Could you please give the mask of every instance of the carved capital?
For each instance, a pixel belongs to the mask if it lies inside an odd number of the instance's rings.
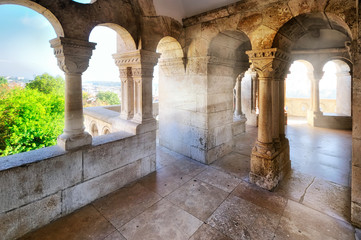
[[[90,59],[93,51],[95,49],[96,43],[91,43],[87,41],[82,41],[82,40],[60,37],[50,41],[51,46],[54,50],[54,53],[56,57],[58,62],[58,66],[66,73],[73,74],[81,74],[88,68]]]
[[[113,54],[113,59],[114,57],[115,62],[118,67],[131,66],[131,67],[139,65],[145,66],[145,65],[153,67],[157,64],[160,54],[158,53],[153,52],[141,49],[136,51],[129,52],[118,54]]]
[[[290,65],[292,61],[291,55],[287,53],[280,49],[273,48],[271,49],[267,49],[247,51],[249,58],[253,65],[253,67],[257,72],[260,78],[268,78],[283,79],[286,75],[288,71]]]

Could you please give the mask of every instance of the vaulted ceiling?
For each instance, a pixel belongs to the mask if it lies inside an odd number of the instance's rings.
[[[168,16],[173,18],[181,22],[182,22],[182,18],[185,18],[214,9],[239,1],[240,0],[153,0],[156,11],[158,15]]]

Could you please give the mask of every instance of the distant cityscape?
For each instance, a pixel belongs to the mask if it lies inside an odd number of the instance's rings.
[[[82,90],[92,96],[96,96],[99,92],[112,92],[116,93],[121,99],[121,82],[107,81],[84,81],[82,85]],[[9,85],[17,85],[21,87],[25,87],[27,83],[31,82],[34,79],[28,79],[24,77],[12,76],[5,76],[5,77],[8,81]],[[153,100],[154,102],[158,102],[158,81],[154,81],[153,86]]]

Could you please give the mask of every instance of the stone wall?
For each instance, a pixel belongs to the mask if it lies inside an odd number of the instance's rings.
[[[311,101],[310,99],[298,98],[286,98],[286,100],[285,104],[288,116],[296,116],[307,117],[307,112],[311,107]],[[322,112],[327,113],[335,113],[336,107],[336,100],[334,99],[320,99],[320,107]]]
[[[156,134],[154,130],[146,133],[133,136],[126,133],[115,133],[94,138],[92,146],[72,152],[66,152],[55,146],[1,158],[0,165],[0,217],[0,234],[2,239],[15,239],[34,229],[42,226],[114,191],[129,183],[155,171],[155,142]]]

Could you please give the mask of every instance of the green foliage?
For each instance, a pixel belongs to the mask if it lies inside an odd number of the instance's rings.
[[[103,103],[103,105],[115,105],[120,104],[120,101],[118,95],[116,93],[108,91],[104,92],[100,92],[96,95],[97,99]]]
[[[5,156],[13,154],[32,150],[56,144],[57,136],[61,134],[64,124],[64,94],[60,95],[58,91],[61,85],[52,85],[55,89],[47,91],[52,88],[45,84],[39,84],[41,91],[31,88],[36,85],[24,89],[20,88],[3,88],[0,97],[0,156]],[[59,82],[58,78],[55,82]]]
[[[7,84],[8,82],[6,78],[2,76],[0,76],[0,85]]]
[[[65,87],[65,82],[61,76],[54,77],[46,73],[44,73],[44,74],[36,76],[35,79],[26,85],[26,88],[33,89],[37,89],[37,90],[46,94],[54,93],[58,95],[64,95]]]

